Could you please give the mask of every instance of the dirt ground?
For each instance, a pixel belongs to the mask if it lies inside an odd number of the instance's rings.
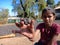
[[[0,39],[0,45],[32,45],[36,42],[37,42],[39,38],[37,37],[35,42],[31,42],[28,38],[20,34],[16,34],[16,36],[15,37],[7,38]],[[12,32],[10,31],[14,30],[18,30],[20,29],[16,27],[15,24],[8,24],[6,25],[1,25],[0,28],[0,36],[2,36],[12,34]]]
[[[25,37],[13,37],[15,38],[10,38],[0,39],[0,45],[32,45],[34,44]]]
[[[0,39],[0,45],[32,45],[39,40],[40,36],[39,36],[39,33],[38,36],[36,37],[36,41],[34,42],[29,41],[29,39],[26,37],[19,34],[16,34],[16,36],[11,38],[3,38],[3,39]],[[3,25],[3,26],[0,26],[0,36],[2,36],[2,35],[8,35],[8,34],[11,34],[11,32],[12,30],[20,30],[15,26],[15,24],[13,24],[13,25],[11,24],[11,25]],[[57,38],[58,41],[60,41],[60,34],[59,37]],[[60,21],[57,21],[60,24]],[[60,42],[59,42],[60,43]],[[60,44],[59,44],[60,45]]]

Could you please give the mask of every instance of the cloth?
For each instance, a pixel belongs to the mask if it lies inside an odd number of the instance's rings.
[[[58,35],[60,32],[60,25],[55,23],[53,23],[51,27],[47,28],[46,28],[44,23],[40,23],[36,28],[37,29],[39,29],[41,33],[41,39],[37,42],[41,44],[42,42],[43,44],[41,45],[48,45],[51,40],[53,39],[54,35]],[[55,43],[52,45],[57,45],[57,41],[52,41]]]

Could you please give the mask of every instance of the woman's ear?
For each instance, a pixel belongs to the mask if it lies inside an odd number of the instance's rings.
[[[54,17],[54,21],[56,18],[56,14]]]

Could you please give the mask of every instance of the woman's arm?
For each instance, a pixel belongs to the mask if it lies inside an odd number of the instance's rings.
[[[37,37],[39,32],[41,31],[39,30],[35,30],[37,31],[29,32],[28,31],[20,33],[25,36],[31,41],[35,41],[36,37]]]
[[[39,29],[36,30],[33,38],[34,38],[34,42],[37,38],[40,39],[41,36],[41,34]],[[39,37],[39,38],[38,37]]]
[[[26,26],[23,22],[25,21],[21,22],[22,25],[20,27],[18,26],[19,24],[18,25],[16,24],[20,29],[21,30],[16,30],[15,33],[19,33],[27,37],[31,40],[35,40],[34,39],[38,34],[40,31],[38,30],[35,31],[34,26],[34,20],[31,20],[31,23],[27,25]]]
[[[54,35],[50,42],[49,41],[48,45],[55,45],[58,37],[58,35]]]

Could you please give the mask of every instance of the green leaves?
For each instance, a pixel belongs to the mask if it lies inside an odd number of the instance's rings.
[[[39,10],[39,12],[46,7],[46,1],[45,0],[38,0],[38,2],[35,2],[35,0],[15,0],[16,2],[12,3],[14,6],[13,6],[14,10],[16,12],[18,13],[18,15],[23,15],[23,17],[35,17],[35,15],[34,12],[36,12],[36,6],[37,6],[37,8],[39,8],[39,9],[37,9],[37,10]],[[31,15],[32,12],[33,14]],[[18,2],[18,3],[17,3]]]
[[[47,4],[49,5],[53,5],[54,4],[54,0],[47,0]]]

